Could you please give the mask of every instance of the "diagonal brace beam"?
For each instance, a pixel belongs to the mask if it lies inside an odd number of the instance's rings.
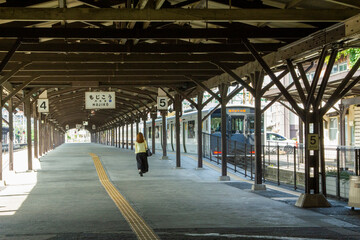
[[[275,83],[276,85],[283,94],[284,96],[301,118],[304,120],[304,111],[299,107],[294,99],[285,88],[277,78],[265,61],[263,59],[256,50],[250,43],[247,39],[243,39],[244,44],[252,54],[262,67],[268,75]]]

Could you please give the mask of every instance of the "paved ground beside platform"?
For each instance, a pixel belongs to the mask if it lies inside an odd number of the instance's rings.
[[[136,168],[135,155],[133,151],[95,144],[64,144],[41,158],[41,171],[30,173],[17,173],[31,179],[26,182],[10,185],[0,192],[0,239],[138,239],[105,189],[101,184],[90,153],[98,156],[110,181],[138,214],[154,231],[162,239],[287,239],[291,238],[316,239],[360,239],[360,216],[341,204],[341,216],[333,216],[324,210],[314,210],[297,208],[290,203],[297,199],[296,195],[280,192],[275,189],[255,193],[251,191],[251,184],[232,176],[230,182],[218,182],[220,173],[206,164],[202,170],[196,169],[197,163],[190,157],[183,156],[181,169],[175,168],[174,155],[169,154],[171,160],[160,160],[159,154],[149,158],[149,172],[140,177]]]

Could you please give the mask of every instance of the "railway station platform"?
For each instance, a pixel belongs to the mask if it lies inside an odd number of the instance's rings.
[[[231,181],[219,182],[220,168],[205,162],[203,169],[197,169],[196,157],[182,155],[182,168],[175,168],[175,155],[169,154],[170,160],[160,160],[161,156],[156,154],[149,158],[149,172],[140,177],[136,168],[134,151],[96,144],[64,144],[42,157],[37,170],[33,172],[20,172],[15,174],[17,180],[11,180],[0,192],[0,239],[186,239],[360,239],[360,217],[359,210],[352,211],[344,202],[330,200],[333,208],[304,209],[293,206],[300,193],[268,185],[266,191],[251,192],[251,182],[229,172]]]

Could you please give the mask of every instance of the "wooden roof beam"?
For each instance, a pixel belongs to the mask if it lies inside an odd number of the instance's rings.
[[[337,9],[184,9],[180,8],[172,9],[152,9],[148,8],[142,9],[89,8],[6,8],[0,8],[0,20],[23,21],[115,21],[119,22],[138,21],[153,21],[157,22],[170,21],[214,21],[226,22],[231,21],[254,22],[327,22],[342,21],[359,13],[358,9],[343,9],[340,11]]]

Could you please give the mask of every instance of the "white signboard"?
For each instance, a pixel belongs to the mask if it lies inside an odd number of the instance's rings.
[[[115,109],[115,92],[85,92],[85,108],[88,109]]]
[[[48,99],[38,99],[37,102],[38,100],[37,104],[38,102],[38,112],[41,113],[48,113],[49,111],[49,103]]]
[[[168,97],[157,97],[157,109],[160,110],[168,110]]]
[[[88,125],[88,121],[83,121],[83,126],[87,126]]]
[[[94,131],[96,128],[96,127],[93,123],[92,128]]]

